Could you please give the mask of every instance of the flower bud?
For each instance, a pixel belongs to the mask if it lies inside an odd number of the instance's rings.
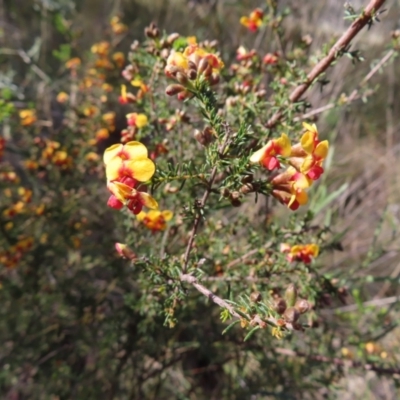
[[[165,92],[168,96],[172,96],[177,94],[180,93],[186,89],[181,85],[179,84],[171,84],[170,86],[169,84],[165,90]]]
[[[297,290],[294,284],[290,284],[287,288],[285,292],[285,299],[289,307],[293,307],[296,302],[297,298]]]
[[[243,194],[247,194],[250,193],[254,191],[254,186],[250,183],[248,183],[244,185],[240,188],[240,192]]]
[[[260,293],[258,292],[252,292],[250,296],[250,299],[253,303],[257,303],[261,301],[262,299],[262,297]]]
[[[189,79],[191,80],[195,80],[197,77],[197,71],[194,69],[189,69],[187,74]]]
[[[167,38],[167,40],[168,44],[172,45],[174,41],[178,39],[180,35],[178,34],[180,33],[174,33],[170,34]]]
[[[231,205],[234,207],[240,207],[241,205],[241,201],[238,199],[231,199]]]
[[[185,86],[188,84],[188,77],[182,72],[180,71],[176,73],[175,77],[178,82]]]
[[[125,244],[119,243],[115,243],[115,247],[117,251],[121,257],[126,258],[130,260],[133,260],[137,258],[136,254]]]
[[[198,65],[198,74],[200,75],[204,73],[205,73],[209,66],[209,62],[208,59],[204,58],[202,58]]]
[[[236,191],[235,191],[231,193],[231,198],[232,200],[236,200],[240,198],[240,192]]]
[[[225,187],[221,189],[221,195],[226,198],[230,197],[230,193],[231,194],[229,190],[230,189],[228,189]]]
[[[282,315],[285,311],[287,307],[286,301],[282,298],[279,298],[274,301],[273,309],[279,314]]]
[[[293,323],[297,321],[300,316],[300,315],[299,311],[295,308],[294,307],[290,307],[286,309],[283,315],[284,320],[289,323]]]
[[[300,314],[303,314],[307,312],[311,308],[310,304],[307,300],[303,299],[298,299],[296,302],[294,307],[298,310]]]

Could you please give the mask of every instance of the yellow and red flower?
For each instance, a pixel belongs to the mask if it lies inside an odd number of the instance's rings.
[[[264,13],[263,12],[259,7],[251,12],[249,16],[243,16],[240,18],[240,22],[243,26],[247,27],[250,31],[255,32],[256,32],[263,23],[263,17]]]
[[[126,115],[127,118],[127,122],[128,126],[136,127],[136,128],[140,129],[148,125],[148,119],[146,115],[141,113],[130,113]]]
[[[280,164],[279,160],[277,156],[285,157],[289,157],[291,153],[291,145],[290,140],[286,134],[282,133],[281,137],[277,139],[272,139],[264,146],[253,154],[250,158],[250,162],[255,164],[258,163],[262,165],[267,169],[271,171],[280,168]]]
[[[157,210],[152,210],[146,213],[142,211],[137,215],[137,219],[143,223],[147,228],[154,232],[158,231],[162,231],[166,229],[167,222],[171,220],[173,216],[173,212],[168,210],[161,211]]]
[[[288,253],[287,256],[288,261],[293,262],[297,261],[298,262],[311,263],[312,259],[316,258],[319,253],[319,246],[316,244],[305,244],[305,245],[283,246],[281,246],[281,251]]]

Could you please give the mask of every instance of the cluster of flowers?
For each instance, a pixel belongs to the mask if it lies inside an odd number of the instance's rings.
[[[167,86],[166,90],[166,94],[170,96],[177,95],[178,100],[183,100],[192,96],[191,90],[192,85],[191,81],[198,79],[203,79],[211,85],[219,83],[220,72],[224,65],[221,59],[216,55],[207,51],[196,44],[191,44],[182,52],[172,51],[167,60],[167,64],[165,68],[165,72],[166,76],[175,80],[180,83]]]
[[[33,247],[34,241],[32,237],[25,237],[21,236],[18,240],[17,243],[11,246],[6,250],[0,250],[0,265],[4,265],[6,268],[11,269],[17,267],[24,255]]]
[[[302,136],[300,142],[292,146],[290,140],[286,134],[282,134],[280,138],[271,140],[264,146],[253,154],[249,160],[253,163],[259,163],[265,168],[270,171],[278,170],[283,162],[288,167],[282,172],[271,175],[270,181],[272,185],[272,195],[279,200],[282,204],[286,204],[290,209],[295,210],[300,206],[308,203],[308,196],[306,191],[321,175],[324,171],[322,164],[328,153],[329,148],[329,144],[327,140],[319,141],[317,127],[313,124],[302,123],[306,131]]]
[[[107,186],[111,194],[107,204],[112,208],[119,210],[125,206],[149,229],[154,232],[166,229],[166,222],[172,219],[173,214],[170,210],[159,211],[157,201],[145,191],[142,183],[148,181],[153,175],[155,171],[155,166],[152,160],[148,156],[147,148],[141,143],[136,141],[132,141],[125,144],[116,144],[106,149],[103,157],[106,168]],[[152,209],[150,212],[142,212],[143,206]]]

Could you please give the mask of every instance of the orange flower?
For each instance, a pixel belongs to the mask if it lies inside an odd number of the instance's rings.
[[[128,27],[124,24],[123,24],[118,16],[115,16],[111,18],[110,23],[113,33],[117,35],[124,33],[128,30]]]
[[[19,111],[19,116],[21,121],[21,125],[24,126],[28,126],[32,125],[37,121],[36,112],[35,110],[25,109]]]
[[[243,26],[247,27],[250,31],[255,32],[256,32],[263,22],[263,11],[259,8],[258,8],[251,12],[249,16],[244,16],[240,18],[240,22]]]
[[[100,129],[96,132],[96,140],[99,141],[107,139],[109,137],[109,133],[108,129],[104,128]]]
[[[92,45],[91,50],[91,52],[97,55],[102,56],[107,56],[110,48],[110,43],[106,41],[103,41]]]
[[[142,211],[137,215],[137,219],[143,223],[147,228],[154,232],[159,231],[165,230],[167,225],[166,222],[172,219],[173,215],[172,211],[167,210],[163,211],[156,210],[152,210],[147,213]]]
[[[120,68],[122,68],[125,64],[125,56],[123,52],[117,52],[112,55],[112,59],[116,65]]]
[[[76,69],[81,65],[81,61],[80,58],[76,57],[74,57],[66,62],[65,65],[66,68],[71,70]]]
[[[280,168],[280,163],[277,156],[288,157],[291,153],[291,147],[290,140],[286,134],[282,133],[281,137],[277,139],[272,139],[264,146],[256,152],[250,157],[250,163],[258,163],[262,165],[267,169],[271,171]]]
[[[56,98],[57,102],[61,103],[65,103],[69,99],[69,95],[65,92],[62,92],[58,93],[58,94]]]

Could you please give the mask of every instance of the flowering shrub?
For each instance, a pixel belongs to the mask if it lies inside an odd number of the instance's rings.
[[[0,382],[9,392],[28,375],[29,389],[36,396],[45,387],[58,398],[124,398],[115,393],[132,393],[131,398],[156,398],[177,398],[173,381],[158,387],[153,378],[181,362],[183,370],[203,371],[203,360],[198,348],[207,342],[219,358],[218,375],[233,378],[245,354],[234,356],[240,343],[248,354],[271,353],[256,364],[264,366],[258,380],[265,382],[264,372],[270,374],[272,389],[300,367],[296,355],[317,343],[330,343],[319,327],[333,328],[323,321],[324,307],[346,302],[349,280],[345,273],[331,273],[331,252],[341,249],[340,236],[321,220],[319,200],[326,208],[338,194],[325,191],[333,149],[328,131],[305,112],[311,106],[303,95],[335,61],[349,52],[349,40],[318,56],[321,64],[308,62],[308,41],[304,40],[288,55],[274,45],[250,50],[243,45],[231,51],[233,59],[219,42],[163,32],[152,22],[145,30],[145,39],[131,43],[129,52],[122,51],[118,44],[129,31],[121,16],[111,18],[107,37],[91,46],[89,56],[67,57],[62,64],[66,79],[53,98],[62,112],[62,121],[58,126],[42,108],[29,106],[16,110],[12,103],[0,103],[6,123],[18,134],[0,138],[1,229],[0,254],[5,304],[13,304],[12,321],[1,327],[7,342],[9,372]],[[237,21],[252,33],[263,30],[274,33],[281,47],[286,13],[269,1],[268,7],[251,11]],[[357,28],[375,22],[377,7],[370,8],[360,15],[352,15]],[[282,355],[291,340],[295,361],[277,364],[279,347]],[[26,342],[34,341],[38,354],[29,348],[28,372],[22,369]],[[248,397],[252,391],[234,383],[235,397]],[[230,397],[226,379],[221,388],[215,383],[218,398]],[[368,355],[379,354],[371,341],[364,346]],[[267,367],[273,363],[285,371],[274,374]],[[28,304],[40,312],[23,314]],[[326,385],[334,381],[334,373],[323,378]],[[10,327],[21,323],[14,338]],[[185,344],[176,353],[173,343]]]

